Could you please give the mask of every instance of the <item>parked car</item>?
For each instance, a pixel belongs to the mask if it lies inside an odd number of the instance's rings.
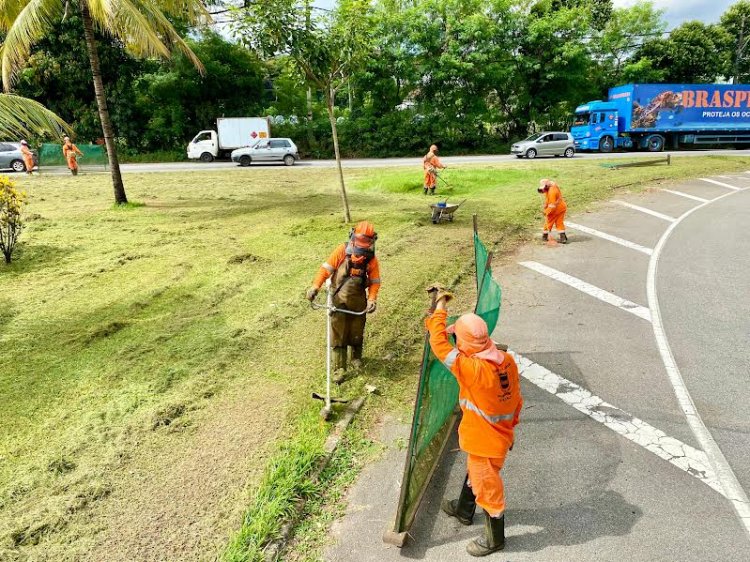
[[[510,152],[520,158],[525,157],[531,159],[541,156],[564,156],[571,159],[575,154],[575,145],[573,137],[570,133],[560,132],[542,132],[532,135],[524,140],[512,145]]]
[[[261,140],[251,146],[240,148],[232,151],[231,156],[232,161],[237,162],[242,166],[249,166],[253,163],[283,162],[287,166],[291,166],[300,159],[297,147],[291,139],[285,138],[271,138]]]
[[[21,147],[20,143],[14,142],[0,142],[0,169],[5,170],[9,169],[19,173],[27,171],[26,169],[20,147]],[[34,156],[34,161],[35,165],[38,165],[37,153],[32,151]]]

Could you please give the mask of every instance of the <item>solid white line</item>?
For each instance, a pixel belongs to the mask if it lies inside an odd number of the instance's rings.
[[[730,185],[726,183],[717,181],[709,178],[699,178],[703,181],[716,185],[727,188],[732,190],[737,191],[741,190],[742,188]]]
[[[668,189],[663,189],[662,191],[669,193],[686,198],[704,203],[710,200],[703,198],[682,192]]]
[[[660,239],[650,259],[647,280],[647,293],[655,339],[666,370],[679,404],[686,416],[688,423],[698,442],[705,452],[722,486],[725,496],[729,499],[746,530],[750,535],[750,501],[727,460],[702,419],[685,384],[666,336],[660,311],[656,285],[657,269],[661,252],[674,229],[686,218],[696,211],[714,202],[736,193],[732,192],[697,206],[682,215],[670,225]]]
[[[661,219],[670,222],[674,222],[676,219],[672,217],[647,208],[636,205],[619,200],[613,200],[614,203],[636,210],[641,212]]]
[[[510,351],[518,365],[520,375],[533,384],[555,396],[582,413],[681,469],[723,495],[724,491],[705,453],[669,436],[662,431],[642,420],[606,402],[586,389],[558,375],[522,356]]]
[[[617,296],[603,289],[597,287],[579,279],[534,261],[520,262],[520,265],[567,285],[593,297],[606,303],[631,313],[647,321],[651,321],[649,309]]]
[[[588,227],[567,221],[566,220],[566,225],[571,227],[576,230],[598,237],[631,249],[650,255],[652,254],[652,249],[642,246],[638,244]]]

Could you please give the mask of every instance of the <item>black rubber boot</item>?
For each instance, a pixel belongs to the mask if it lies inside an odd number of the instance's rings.
[[[336,384],[340,384],[346,379],[347,357],[347,347],[332,347],[332,362],[333,380]]]
[[[428,188],[425,187],[424,190],[424,195],[427,195],[428,193]]]
[[[430,194],[433,195],[435,194],[435,189],[437,188],[432,187],[434,188],[430,188]]]
[[[461,523],[467,526],[473,524],[473,519],[476,509],[476,501],[474,493],[468,483],[468,475],[464,481],[459,498],[455,500],[443,500],[441,507],[444,513],[455,518]]]
[[[542,241],[545,242],[547,242],[549,238],[549,234],[547,233],[543,233],[542,237]]]
[[[468,544],[466,550],[471,556],[478,557],[485,556],[503,549],[505,545],[504,522],[504,514],[499,518],[491,518],[485,510],[485,519],[484,536],[478,538]]]
[[[560,233],[559,238],[559,243],[563,244],[567,244],[568,243],[568,239],[566,233],[562,232],[564,233]]]

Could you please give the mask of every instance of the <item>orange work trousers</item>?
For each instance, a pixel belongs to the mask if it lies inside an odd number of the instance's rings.
[[[476,504],[483,508],[493,518],[499,517],[505,512],[505,501],[504,484],[500,473],[505,461],[505,456],[496,458],[489,458],[468,454],[467,467],[469,482],[476,499]]]
[[[433,172],[425,171],[424,178],[424,187],[427,188],[431,188],[431,189],[436,187],[437,175]]]
[[[69,155],[67,158],[68,167],[71,171],[75,170],[77,172],[78,168],[77,158],[74,153],[73,155]]]
[[[563,233],[565,232],[565,225],[564,223],[565,211],[560,213],[547,215],[545,218],[545,223],[543,232],[547,233],[551,232],[552,228],[556,228],[558,232]]]

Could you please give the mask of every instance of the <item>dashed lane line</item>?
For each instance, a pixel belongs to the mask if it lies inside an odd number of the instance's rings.
[[[708,178],[700,178],[702,181],[723,187],[736,191],[739,191],[743,189],[739,187],[735,186],[722,182]]]
[[[669,436],[661,430],[605,401],[584,388],[560,376],[532,361],[511,351],[519,367],[519,374],[531,383],[555,396],[575,409],[691,475],[724,496],[724,491],[705,453]]]
[[[605,290],[597,287],[577,278],[557,270],[534,261],[524,261],[519,264],[525,267],[578,290],[601,301],[621,309],[650,322],[651,316],[649,309],[627,300]]]
[[[619,200],[613,200],[613,202],[622,206],[659,218],[668,222],[673,222],[676,220],[675,218],[653,210]]]
[[[690,199],[696,201],[700,202],[705,203],[709,201],[709,199],[702,198],[697,196],[678,191],[674,190],[667,189],[663,189],[662,191],[675,195]]]
[[[647,255],[651,255],[653,250],[644,246],[609,234],[595,229],[567,221],[566,220],[566,225],[574,229],[620,245],[643,253]]]
[[[661,252],[671,234],[680,223],[694,212],[714,202],[736,194],[739,189],[697,206],[683,214],[669,226],[658,242],[650,259],[647,277],[647,292],[654,334],[659,352],[679,404],[695,437],[707,456],[724,491],[723,495],[729,499],[746,531],[750,536],[750,501],[726,458],[703,421],[688,390],[673,354],[666,335],[660,311],[656,283],[658,265]]]

